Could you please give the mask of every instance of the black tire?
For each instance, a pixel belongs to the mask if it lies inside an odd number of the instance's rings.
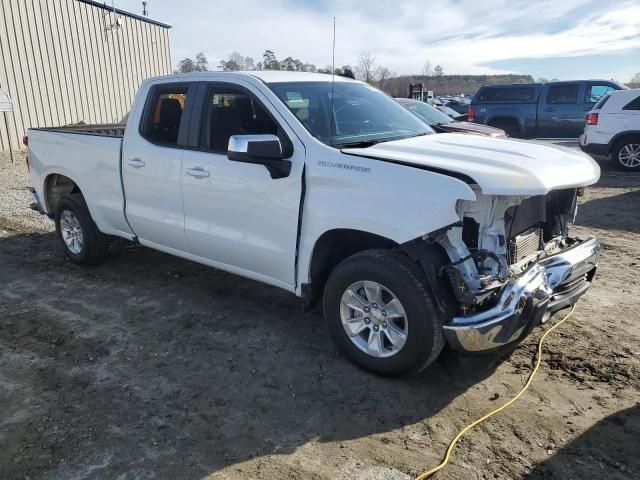
[[[399,251],[375,249],[357,253],[340,263],[332,272],[325,287],[323,303],[325,316],[330,334],[341,351],[355,364],[369,371],[386,376],[411,375],[420,372],[436,359],[445,345],[445,339],[441,321],[426,283],[426,277],[409,257]],[[406,343],[395,355],[385,358],[372,356],[362,351],[353,343],[343,327],[340,312],[341,299],[344,292],[353,283],[366,280],[379,283],[394,294],[401,303],[406,313],[407,328]]]
[[[630,146],[636,146],[640,145],[640,137],[626,137],[615,144],[612,150],[612,158],[615,164],[617,169],[628,172],[633,172],[640,171],[640,165],[635,166],[631,167],[623,164],[620,159],[620,154],[625,147]]]
[[[521,138],[522,136],[519,125],[515,121],[505,120],[496,120],[489,123],[489,127],[490,126],[504,130],[508,137],[515,138]]]
[[[84,198],[80,193],[63,196],[56,205],[55,218],[56,231],[64,252],[67,257],[73,262],[79,265],[92,265],[99,264],[105,257],[108,247],[108,238],[98,230],[92,219]],[[78,221],[82,235],[82,245],[78,252],[72,251],[65,241],[63,237],[61,226],[61,219],[65,211],[69,211]]]

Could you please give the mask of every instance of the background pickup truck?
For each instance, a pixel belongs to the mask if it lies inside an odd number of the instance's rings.
[[[527,142],[451,133],[439,134],[383,92],[356,80],[309,73],[263,71],[248,73],[213,72],[162,77],[142,82],[125,127],[101,125],[29,130],[28,162],[36,209],[53,218],[63,252],[75,263],[85,265],[102,262],[114,236],[279,287],[302,297],[309,308],[321,301],[330,334],[347,357],[364,368],[385,375],[416,373],[432,362],[447,343],[464,354],[511,348],[553,312],[574,303],[588,288],[595,272],[599,248],[595,238],[570,238],[567,227],[575,212],[577,187],[596,182],[600,169],[587,154]]]
[[[582,134],[585,124],[585,116],[602,96],[611,91],[627,88],[614,82],[603,80],[590,80],[588,81],[570,81],[528,84],[517,84],[481,87],[475,95],[468,110],[468,121],[489,125],[505,130],[510,137],[519,138],[577,138]]]

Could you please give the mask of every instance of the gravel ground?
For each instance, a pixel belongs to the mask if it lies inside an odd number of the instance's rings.
[[[318,314],[303,314],[299,300],[281,290],[137,246],[116,244],[104,265],[87,269],[74,266],[62,257],[51,221],[29,210],[28,177],[22,160],[12,167],[6,157],[0,158],[0,479],[266,479],[406,480],[437,464],[457,429],[515,394],[530,372],[536,341],[546,327],[539,328],[508,357],[461,359],[448,352],[422,374],[409,379],[389,380],[356,369],[337,353]],[[573,317],[549,337],[541,370],[531,389],[511,408],[471,432],[459,444],[446,471],[435,478],[462,479],[640,479],[640,327],[638,314],[640,249],[640,176],[626,176],[606,169],[600,182],[582,196],[575,233],[596,235],[604,245],[599,270],[588,294],[580,301]]]
[[[0,152],[0,236],[8,236],[18,232],[45,232],[52,231],[53,225],[49,219],[27,208],[33,200],[28,188],[29,184],[24,152],[16,152],[15,163],[11,164],[9,152]],[[12,221],[2,221],[8,219]]]

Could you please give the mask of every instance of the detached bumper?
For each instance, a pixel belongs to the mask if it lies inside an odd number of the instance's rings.
[[[595,238],[577,238],[575,244],[557,254],[540,261],[521,276],[507,283],[497,304],[488,310],[473,315],[454,317],[444,328],[446,337],[450,345],[456,350],[467,353],[476,353],[490,351],[521,340],[537,325],[555,311],[572,305],[587,291],[596,269],[600,246]]]

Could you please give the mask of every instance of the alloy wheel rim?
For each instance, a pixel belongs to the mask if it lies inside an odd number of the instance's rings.
[[[640,144],[628,144],[622,147],[618,155],[618,159],[621,164],[626,167],[631,168],[640,167]]]
[[[350,341],[361,351],[373,357],[380,358],[387,358],[395,355],[401,351],[405,344],[408,336],[408,322],[404,307],[395,294],[385,287],[377,282],[365,280],[356,282],[347,287],[341,298],[340,311],[342,325]]]
[[[82,251],[83,245],[83,236],[82,229],[78,220],[74,213],[69,210],[65,210],[61,213],[60,222],[60,228],[63,240],[68,249],[74,254],[78,254]]]

